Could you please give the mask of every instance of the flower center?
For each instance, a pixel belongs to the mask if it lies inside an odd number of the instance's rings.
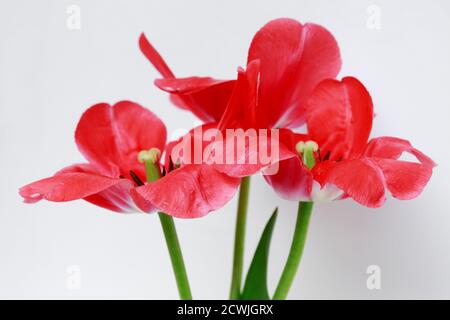
[[[159,163],[161,152],[158,148],[152,148],[149,150],[144,150],[139,152],[137,157],[139,162],[143,163],[145,165],[147,182],[153,182],[161,177],[161,172],[160,168]]]
[[[301,141],[296,144],[296,150],[298,154],[302,157],[303,162],[307,168],[311,170],[315,165],[316,161],[315,159],[314,152],[318,152],[319,148],[317,143],[313,141]]]
[[[139,152],[137,157],[139,162],[143,163],[150,162],[154,164],[154,163],[158,162],[161,154],[161,151],[157,148],[152,148],[149,150],[143,150]]]

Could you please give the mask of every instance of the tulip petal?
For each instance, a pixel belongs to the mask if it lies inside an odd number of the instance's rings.
[[[319,144],[320,151],[323,155],[330,153],[330,160],[346,159],[351,155],[357,156],[361,155],[366,145],[372,127],[373,111],[373,105],[370,95],[364,87],[357,79],[348,77],[341,81],[333,80],[325,80],[318,85],[312,94],[307,104],[307,119],[308,131],[313,140]]]
[[[259,59],[261,64],[260,97],[261,112],[267,114],[271,126],[282,127],[297,127],[304,123],[305,104],[309,96],[317,84],[326,78],[334,78],[339,72],[341,65],[340,53],[336,40],[328,31],[319,25],[311,24],[303,24],[291,19],[277,19],[270,22],[257,32],[253,39],[248,52],[248,62]]]
[[[128,101],[121,101],[113,106],[104,103],[95,105],[88,109],[82,116],[76,129],[75,138],[79,149],[89,162],[93,164],[105,175],[116,178],[120,176],[130,178],[130,169],[143,179],[145,177],[144,166],[137,159],[137,155],[140,151],[149,149],[154,147],[163,150],[166,138],[166,128],[160,119],[150,111],[135,103]]]
[[[132,192],[136,185],[127,179],[120,179],[121,182],[95,194],[90,195],[84,198],[83,199],[93,204],[115,212],[126,213],[134,213],[139,211],[149,213],[155,210],[155,207],[149,202]],[[95,167],[89,164],[77,164],[65,168],[54,174],[57,175],[68,173],[76,173],[76,172],[92,174],[98,174]]]
[[[398,199],[405,200],[409,200],[415,198],[422,192],[432,175],[432,167],[424,164],[404,161],[385,159],[374,160],[382,170],[386,180],[386,185],[393,196]]]
[[[217,140],[213,143],[216,149],[222,149],[222,163],[217,162],[213,163],[214,168],[221,172],[234,177],[243,177],[252,175],[260,171],[264,170],[267,175],[276,173],[278,169],[278,162],[295,157],[298,155],[281,142],[280,137],[280,129],[274,129],[270,130],[262,129],[258,130],[250,129],[245,130],[241,129],[232,131],[232,134],[226,134],[222,140]]]
[[[142,33],[139,39],[139,46],[142,52],[149,61],[162,76],[166,78],[173,78],[174,76],[173,72],[170,69],[164,60],[154,47],[151,44],[146,37],[144,33]]]
[[[180,166],[191,164],[203,164],[209,162],[209,154],[206,149],[215,140],[215,136],[222,133],[217,128],[217,123],[208,123],[196,127],[192,129],[186,134],[178,139],[167,144],[165,152],[165,159],[164,166],[167,172],[170,167],[170,162],[175,165]]]
[[[235,88],[228,103],[224,114],[219,124],[219,128],[223,130],[231,128],[241,128],[245,129],[252,128],[267,128],[269,127],[265,113],[259,109],[258,102],[258,93],[260,73],[260,67],[259,60],[254,60],[249,63],[246,70],[239,68],[238,71],[238,77]]]
[[[338,162],[327,161],[319,163],[314,167],[313,172],[316,179],[323,187],[328,183],[333,184],[343,191],[349,196],[362,205],[369,207],[379,207],[385,202],[385,188],[383,172],[377,165],[368,159],[356,159],[354,160],[345,160]]]
[[[211,87],[231,82],[236,82],[233,80],[219,80],[208,77],[190,77],[186,78],[167,78],[154,80],[158,88],[169,93],[186,95],[187,94],[191,94]]]
[[[264,177],[268,183],[276,192],[280,196],[285,199],[295,201],[305,201],[310,199],[313,181],[313,177],[311,173],[302,162],[298,156],[278,162],[278,173],[269,175],[265,174]]]
[[[156,80],[155,83],[160,89],[171,93],[170,99],[174,105],[183,109],[189,110],[201,120],[205,122],[219,121],[223,114],[234,87],[235,80],[217,80],[212,78],[206,77],[175,78],[175,76],[161,56],[150,43],[143,33],[140,35],[139,44],[141,50],[145,56],[156,69],[165,78]]]
[[[375,158],[392,159],[394,160],[399,159],[404,152],[407,152],[415,156],[420,162],[424,164],[432,167],[436,166],[432,159],[413,147],[409,141],[403,139],[392,137],[379,137],[370,140],[366,147],[364,154],[365,156]]]
[[[173,103],[182,108],[189,110],[200,119],[205,122],[218,121],[220,120],[224,112],[232,92],[235,85],[235,80],[218,80],[207,77],[191,77],[187,78],[169,78],[156,80],[155,84],[161,89],[172,94],[171,98]]]
[[[135,203],[130,196],[130,192],[134,187],[133,183],[126,179],[115,179],[102,176],[98,174],[95,167],[89,164],[77,164],[65,168],[59,171],[52,177],[37,181],[21,188],[19,192],[26,203],[34,203],[43,199],[56,202],[62,202],[82,199],[100,207],[116,212],[123,213],[128,213],[142,211],[149,212],[155,208],[147,201],[140,197],[139,202],[136,207]]]
[[[39,180],[20,188],[19,193],[24,199],[25,203],[33,203],[44,199],[49,201],[60,202],[70,201],[84,198],[94,194],[98,193],[115,185],[121,183],[121,179],[115,179],[93,174],[80,172],[70,172],[66,173],[57,174],[51,177]]]
[[[172,216],[179,218],[194,218],[201,217],[224,206],[233,196],[238,188],[240,179],[230,177],[215,170],[210,166],[206,165],[187,165],[169,173],[160,179],[145,186],[137,187],[136,192],[152,203],[162,211]]]

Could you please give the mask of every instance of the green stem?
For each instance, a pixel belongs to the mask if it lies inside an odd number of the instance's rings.
[[[165,238],[171,261],[179,293],[180,299],[185,300],[192,300],[192,296],[182,253],[177,234],[176,228],[172,217],[162,212],[158,213]],[[148,182],[153,182],[160,178],[161,174],[158,165],[150,161],[145,161],[146,177]]]
[[[248,204],[249,193],[250,187],[250,177],[244,177],[241,182],[239,194],[235,234],[234,248],[233,267],[231,284],[230,295],[230,300],[237,300],[240,298],[243,267],[244,255],[244,249],[246,225]]]
[[[174,222],[172,217],[164,213],[160,212],[158,213],[164,234],[168,249],[174,273],[176,280],[180,298],[183,300],[192,300],[192,296],[184,262],[181,249],[178,238]]]
[[[309,223],[313,206],[313,202],[299,202],[296,226],[288,258],[283,271],[273,298],[275,300],[284,300],[287,296],[298,269],[301,259],[306,240]]]

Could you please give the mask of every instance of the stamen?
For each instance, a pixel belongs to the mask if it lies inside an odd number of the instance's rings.
[[[139,162],[143,163],[145,167],[146,175],[147,182],[153,182],[160,178],[161,176],[160,164],[159,163],[161,152],[158,148],[152,148],[149,150],[144,150],[139,152],[137,157]]]
[[[309,141],[305,142],[301,141],[296,144],[296,149],[297,153],[301,156],[304,164],[307,168],[311,170],[315,165],[316,161],[315,159],[314,152],[318,152],[319,148],[317,143],[313,141]]]
[[[152,148],[149,150],[143,150],[139,152],[137,157],[139,162],[143,163],[148,162],[154,163],[158,162],[160,158],[161,152],[158,148]]]
[[[137,186],[141,186],[145,184],[142,181],[137,175],[134,171],[130,170],[129,173],[132,178],[137,185]]]
[[[297,143],[296,147],[296,151],[300,154],[304,153],[307,150],[309,150],[313,152],[317,152],[319,148],[317,143],[311,140],[306,142],[301,141]]]

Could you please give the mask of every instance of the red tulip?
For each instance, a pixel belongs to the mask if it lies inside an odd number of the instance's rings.
[[[75,138],[78,148],[89,162],[85,164],[73,165],[63,169],[51,177],[37,181],[23,187],[19,191],[25,202],[32,203],[45,199],[50,201],[61,202],[82,199],[104,208],[118,212],[144,211],[149,212],[158,209],[177,217],[194,217],[201,216],[224,205],[233,195],[239,184],[239,179],[226,176],[205,165],[192,165],[173,170],[157,181],[140,188],[138,193],[135,189],[145,181],[145,166],[137,160],[140,151],[153,149],[164,150],[166,138],[166,128],[160,119],[150,111],[133,102],[123,101],[112,106],[104,103],[95,105],[88,109],[81,118],[76,129]],[[157,197],[148,196],[148,193]],[[142,197],[141,192],[146,198]]]
[[[413,147],[408,141],[391,137],[381,137],[368,140],[372,128],[373,110],[372,100],[366,89],[357,79],[348,77],[341,81],[325,80],[316,87],[306,107],[308,135],[287,134],[283,138],[285,144],[289,145],[292,151],[299,147],[298,141],[312,141],[312,145],[317,145],[316,164],[312,171],[308,170],[298,156],[279,163],[279,173],[264,177],[282,197],[293,200],[317,200],[321,198],[334,198],[351,197],[360,204],[370,207],[379,207],[385,202],[385,189],[387,188],[394,197],[400,199],[412,199],[420,194],[431,177],[434,163],[431,159]],[[406,152],[416,157],[417,163],[399,159]]]
[[[37,181],[20,188],[20,194],[26,203],[32,203],[45,199],[50,201],[61,202],[82,199],[104,208],[118,212],[132,212],[140,209],[147,212],[152,210],[154,206],[142,199],[133,199],[130,192],[136,184],[132,177],[133,174],[140,179],[145,179],[144,167],[137,159],[138,151],[154,148],[163,149],[166,138],[166,128],[160,119],[150,111],[130,101],[121,101],[113,106],[103,103],[92,106],[82,115],[75,132],[75,138],[78,148],[87,160],[88,163],[69,166],[56,173],[54,176]]]
[[[247,68],[257,60],[260,65],[260,71],[258,77],[258,114],[263,114],[265,118],[262,127],[296,127],[304,123],[304,117],[305,103],[315,86],[321,81],[328,78],[334,78],[339,72],[341,65],[339,49],[334,37],[323,27],[313,24],[303,24],[291,19],[277,19],[270,22],[257,32],[252,41],[248,53]],[[158,87],[172,94],[172,98],[176,97],[176,104],[191,111],[201,119],[207,122],[212,121],[218,122],[222,117],[234,85],[234,81],[221,81],[208,78],[193,77],[180,79],[175,77],[160,56],[142,34],[140,41],[141,49],[164,78],[155,82]]]

